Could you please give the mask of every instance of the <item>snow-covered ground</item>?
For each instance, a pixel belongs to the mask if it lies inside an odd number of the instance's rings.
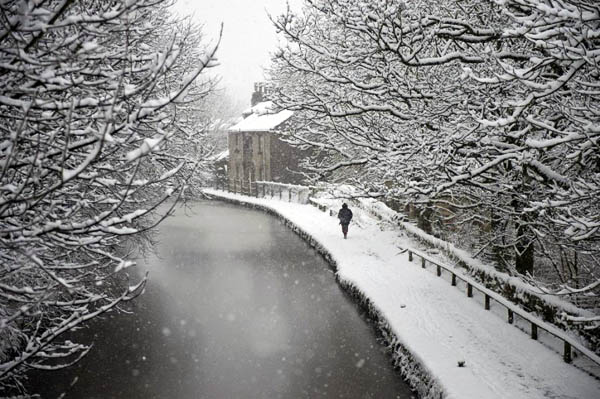
[[[359,290],[386,320],[394,335],[417,363],[421,373],[431,378],[431,386],[425,391],[421,388],[421,395],[435,397],[443,391],[443,397],[460,399],[475,398],[487,399],[500,398],[600,398],[600,381],[581,370],[564,362],[561,355],[534,340],[493,312],[487,311],[479,303],[431,272],[422,269],[420,263],[408,261],[407,255],[398,249],[411,246],[410,239],[391,229],[385,229],[375,220],[360,209],[352,209],[355,215],[349,231],[348,240],[344,240],[337,220],[313,206],[285,202],[273,199],[255,198],[207,189],[206,194],[268,208],[289,221],[325,249],[336,263],[339,281]],[[464,361],[464,368],[457,364]]]

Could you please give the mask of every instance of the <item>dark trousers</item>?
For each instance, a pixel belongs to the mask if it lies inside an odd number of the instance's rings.
[[[344,236],[346,236],[348,232],[348,224],[341,224],[342,228],[342,233],[343,231]]]

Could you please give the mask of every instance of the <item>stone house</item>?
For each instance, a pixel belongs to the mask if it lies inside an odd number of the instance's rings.
[[[286,110],[277,112],[273,111],[271,102],[261,102],[244,112],[244,119],[228,129],[228,139],[229,159],[227,168],[229,188],[236,191],[249,192],[254,189],[253,183],[257,181],[270,181],[284,183],[297,184],[301,182],[301,175],[297,173],[300,169],[298,165],[303,153],[281,140],[279,133],[294,112]]]

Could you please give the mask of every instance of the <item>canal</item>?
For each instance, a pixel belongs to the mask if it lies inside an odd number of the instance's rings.
[[[170,398],[358,398],[412,398],[413,394],[392,366],[390,359],[360,310],[340,289],[329,266],[318,253],[274,217],[258,211],[223,203],[206,201],[197,203],[189,210],[180,209],[162,224],[157,236],[157,253],[139,262],[139,271],[150,270],[150,279],[145,293],[130,306],[131,313],[112,314],[78,332],[80,341],[95,343],[92,351],[76,366],[62,371],[37,373],[31,377],[31,389],[46,398],[125,398],[129,399]]]

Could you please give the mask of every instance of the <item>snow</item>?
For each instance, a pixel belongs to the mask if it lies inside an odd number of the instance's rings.
[[[129,235],[134,234],[138,232],[138,230],[130,227],[120,227],[108,226],[106,227],[102,227],[102,231],[113,234],[118,235]]]
[[[141,157],[145,156],[153,151],[158,149],[159,145],[162,140],[162,136],[158,138],[145,138],[139,148],[128,152],[126,155],[126,159],[128,162],[132,162],[136,160]]]
[[[256,181],[258,191],[264,190],[266,196],[270,196],[285,199],[296,203],[305,204],[309,201],[309,197],[311,193],[311,189],[309,187],[298,185],[267,181]]]
[[[368,300],[385,321],[393,335],[416,366],[402,367],[408,380],[418,389],[422,398],[436,397],[453,398],[590,398],[600,398],[600,381],[581,370],[564,362],[560,353],[538,341],[530,339],[525,333],[507,322],[493,311],[486,311],[480,303],[433,273],[421,268],[420,263],[408,261],[408,256],[398,248],[409,248],[414,244],[409,238],[379,222],[361,208],[352,208],[355,215],[349,231],[349,238],[344,240],[334,214],[330,216],[313,206],[270,199],[255,198],[206,189],[207,194],[260,207],[283,217],[293,228],[306,237],[330,259],[337,269],[336,276],[343,287],[353,287]],[[421,387],[428,381],[429,387]],[[458,365],[464,361],[464,368]]]
[[[227,159],[229,156],[229,150],[225,150],[213,156],[211,159],[214,162],[218,162]]]
[[[114,272],[116,273],[124,269],[128,268],[132,266],[135,266],[135,262],[128,260],[121,260],[121,262],[115,267]]]
[[[90,52],[95,50],[99,47],[98,43],[94,42],[85,42],[81,45],[81,49],[80,52]]]
[[[250,115],[230,128],[229,131],[234,132],[238,132],[243,131],[247,132],[256,131],[270,131],[275,129],[293,115],[293,112],[288,110],[283,110],[278,112],[274,112],[272,102],[264,102],[256,105],[246,112],[250,112]]]
[[[184,162],[180,162],[176,167],[162,174],[159,180],[166,180],[170,178],[180,171],[183,166],[184,166]]]

